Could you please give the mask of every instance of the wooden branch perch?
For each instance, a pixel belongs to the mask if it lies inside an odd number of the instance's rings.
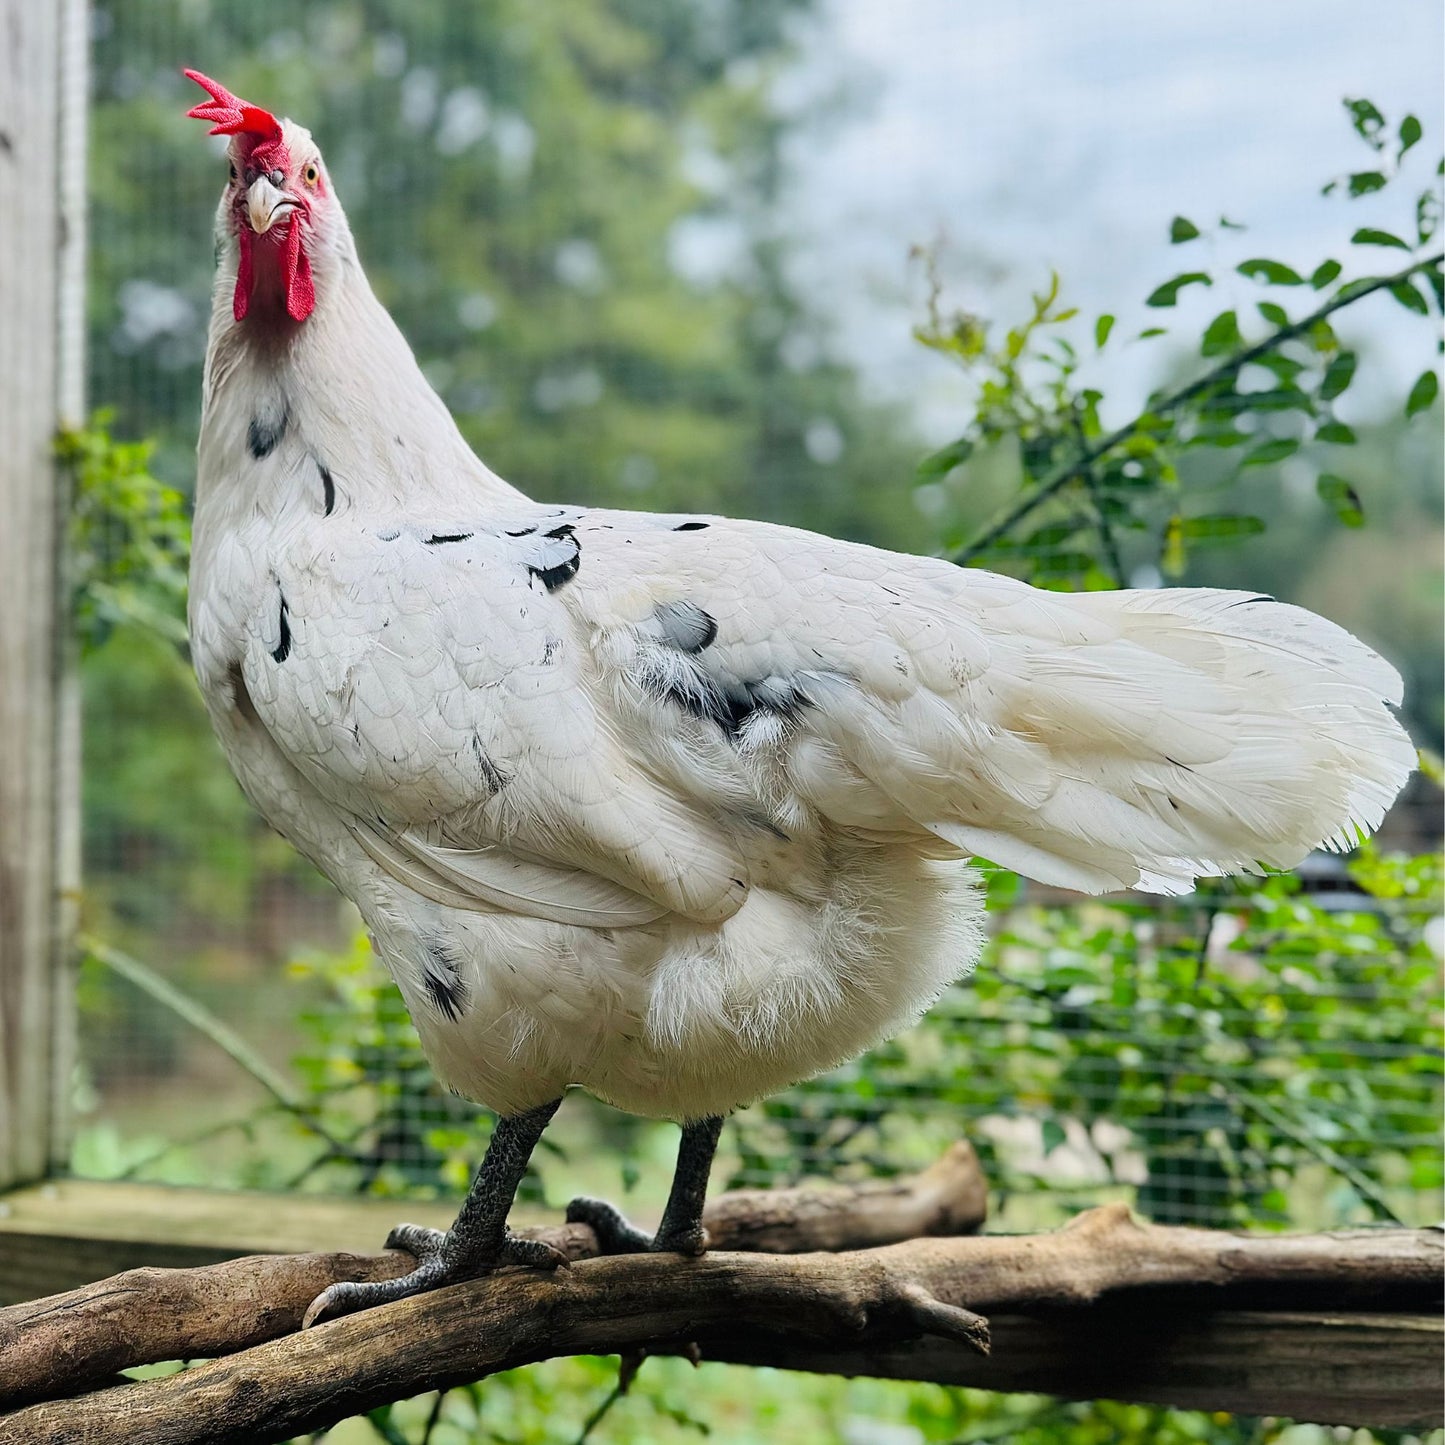
[[[790,1255],[718,1251],[695,1261],[667,1255],[585,1259],[551,1277],[522,1270],[466,1283],[283,1337],[315,1290],[333,1278],[374,1278],[406,1267],[404,1256],[256,1258],[193,1271],[138,1270],[84,1290],[0,1312],[0,1377],[11,1400],[82,1390],[137,1359],[238,1351],[177,1375],[29,1405],[0,1418],[0,1436],[10,1445],[83,1439],[89,1445],[142,1440],[158,1445],[280,1440],[391,1401],[558,1355],[699,1349],[703,1358],[842,1372],[890,1374],[1091,1396],[1130,1393],[1124,1365],[1099,1348],[1113,1338],[1144,1361],[1179,1360],[1178,1349],[1241,1342],[1228,1359],[1237,1407],[1267,1411],[1270,1387],[1307,1418],[1364,1423],[1429,1423],[1439,1335],[1430,1319],[1389,1323],[1341,1311],[1431,1311],[1440,1301],[1442,1238],[1434,1231],[1374,1230],[1331,1235],[1255,1237],[1141,1224],[1121,1205],[1090,1211],[1056,1234],[1023,1237],[923,1238],[876,1246],[885,1216],[939,1232],[967,1215],[921,1185],[966,1177],[972,1157],[956,1153],[911,1185],[831,1194],[724,1196],[708,1222],[733,1249],[751,1233],[779,1249],[790,1237],[848,1242],[854,1224],[876,1247]],[[1313,1362],[1314,1377],[1266,1371],[1269,1320],[1299,1334],[1299,1310],[1320,1311],[1309,1323],[1316,1346],[1334,1323],[1348,1336],[1354,1370],[1321,1369],[1319,1349],[1294,1355]],[[976,1309],[1003,1314],[1000,1356],[982,1360]],[[1381,1333],[1420,1344],[1408,1358],[1378,1351]],[[1209,1311],[1263,1308],[1288,1314],[1219,1316]],[[1198,1369],[1178,1382],[1184,1394],[1201,1389]],[[575,1254],[589,1241],[569,1230],[563,1237]]]
[[[226,1355],[298,1330],[305,1308],[325,1286],[340,1280],[365,1281],[393,1277],[415,1266],[411,1257],[396,1250],[368,1256],[347,1253],[252,1256],[192,1269],[139,1268],[63,1294],[0,1310],[0,1407],[84,1390],[126,1368],[165,1360]],[[987,1187],[972,1146],[960,1141],[930,1168],[912,1177],[845,1187],[734,1191],[709,1201],[704,1216],[714,1249],[772,1253],[800,1253],[867,1248],[926,1235],[957,1235],[978,1229],[986,1218]],[[598,1255],[597,1241],[588,1225],[563,1225],[519,1230],[520,1234],[545,1240],[575,1261]]]

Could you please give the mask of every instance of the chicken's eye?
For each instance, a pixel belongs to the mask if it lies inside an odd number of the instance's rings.
[[[309,186],[315,186],[319,178],[319,170],[315,163],[308,163],[304,169],[303,176],[305,183]]]
[[[231,181],[234,182],[238,179],[238,171],[235,164],[231,163],[229,166],[229,176]]]

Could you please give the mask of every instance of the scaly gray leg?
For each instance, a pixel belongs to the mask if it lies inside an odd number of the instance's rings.
[[[551,1269],[568,1262],[564,1254],[541,1242],[518,1238],[510,1233],[505,1224],[518,1187],[538,1140],[560,1104],[560,1098],[527,1112],[498,1119],[481,1166],[453,1226],[445,1232],[409,1224],[398,1225],[387,1237],[386,1247],[406,1250],[418,1260],[416,1269],[398,1278],[370,1283],[337,1282],[326,1289],[311,1303],[303,1320],[303,1329],[317,1322],[492,1272],[502,1265],[517,1263]]]
[[[656,1235],[651,1236],[631,1225],[614,1205],[584,1196],[571,1200],[566,1215],[568,1222],[586,1223],[594,1229],[604,1253],[676,1252],[696,1256],[706,1252],[709,1237],[701,1222],[709,1175],[724,1120],[721,1116],[711,1116],[684,1124],[677,1162],[669,1198]]]

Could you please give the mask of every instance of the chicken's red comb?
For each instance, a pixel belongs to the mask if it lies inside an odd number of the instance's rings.
[[[270,112],[242,101],[217,82],[195,70],[185,69],[184,75],[203,87],[211,97],[210,103],[196,105],[186,113],[188,117],[213,122],[210,135],[250,134],[277,142],[282,136],[280,124]]]

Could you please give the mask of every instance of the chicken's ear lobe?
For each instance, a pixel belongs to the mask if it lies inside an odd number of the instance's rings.
[[[241,100],[223,86],[198,71],[187,69],[184,74],[208,92],[210,100],[192,107],[186,117],[212,122],[211,135],[250,134],[269,141],[279,141],[282,137],[281,124],[270,112]]]

